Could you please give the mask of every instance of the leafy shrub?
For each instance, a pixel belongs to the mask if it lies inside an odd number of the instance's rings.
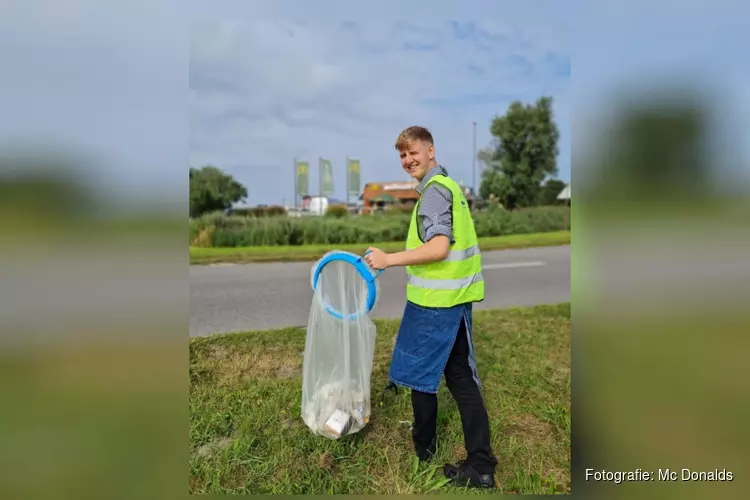
[[[332,204],[326,209],[325,216],[328,217],[340,218],[345,217],[349,215],[349,210],[345,205],[341,204]]]
[[[413,206],[401,204],[397,204],[395,205],[389,205],[386,209],[386,214],[407,214],[411,215],[413,210]]]
[[[283,216],[287,215],[287,211],[285,207],[276,205],[267,207],[265,211],[265,215],[271,217],[279,216]]]

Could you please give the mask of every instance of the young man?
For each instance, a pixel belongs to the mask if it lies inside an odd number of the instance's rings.
[[[458,185],[436,161],[432,135],[424,127],[409,127],[398,136],[395,146],[400,155],[402,167],[410,176],[419,181],[417,189],[420,196],[412,215],[405,251],[387,254],[375,247],[364,258],[375,270],[404,265],[408,274],[407,301],[393,353],[389,376],[393,383],[410,388],[414,418],[412,433],[415,450],[420,460],[429,460],[436,451],[437,390],[442,376],[457,403],[461,417],[467,458],[455,465],[445,463],[444,472],[455,484],[489,488],[494,487],[494,472],[497,461],[491,449],[488,417],[480,390],[480,383],[476,368],[472,338],[472,303],[483,300],[484,294],[480,252],[471,213],[463,193]]]

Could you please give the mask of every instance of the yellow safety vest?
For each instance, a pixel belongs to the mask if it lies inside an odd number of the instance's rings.
[[[455,181],[444,175],[434,175],[425,186],[435,182],[447,187],[452,192],[452,229],[455,242],[451,247],[448,256],[442,261],[426,264],[405,266],[408,277],[407,292],[407,301],[426,307],[451,307],[461,303],[476,302],[484,299],[484,283],[482,275],[481,255],[471,212],[463,192]],[[405,249],[414,249],[424,244],[419,237],[417,216],[419,208],[419,200],[413,211]]]

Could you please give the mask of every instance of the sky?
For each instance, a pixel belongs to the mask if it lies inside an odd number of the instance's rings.
[[[589,124],[588,117],[608,118],[617,97],[636,98],[665,80],[670,84],[698,81],[712,92],[717,119],[714,129],[723,154],[750,161],[750,65],[746,64],[750,35],[750,3],[738,0],[686,0],[678,4],[640,0],[510,2],[503,0],[381,2],[366,4],[350,2],[157,0],[122,2],[30,0],[0,3],[0,59],[3,63],[0,101],[0,153],[17,146],[31,150],[69,151],[92,159],[86,164],[90,178],[114,198],[133,203],[160,200],[187,214],[188,165],[206,161],[217,164],[248,184],[251,203],[290,201],[293,194],[292,163],[295,155],[316,164],[319,155],[333,160],[337,197],[343,196],[343,167],[346,154],[362,159],[363,181],[403,178],[392,144],[402,127],[421,122],[434,132],[438,157],[458,180],[471,183],[472,121],[477,121],[477,148],[489,143],[489,121],[516,98],[529,103],[545,92],[555,97],[555,112],[561,132],[559,178],[571,179],[570,154],[598,140],[598,128]]]
[[[551,96],[560,133],[557,178],[570,180],[570,43],[565,25],[552,9],[531,22],[511,17],[490,21],[477,14],[473,19],[437,21],[414,19],[374,21],[358,20],[297,21],[279,18],[194,21],[190,35],[191,142],[190,157],[192,167],[214,164],[242,182],[249,190],[248,203],[292,204],[294,194],[293,159],[311,162],[310,194],[318,194],[318,158],[331,159],[334,172],[334,198],[346,199],[346,157],[359,158],[363,183],[408,180],[393,145],[399,132],[410,125],[425,125],[434,135],[437,159],[456,180],[472,186],[473,124],[476,120],[476,149],[489,145],[492,117],[502,115],[514,100],[530,105],[543,96]],[[477,184],[480,165],[477,161]]]

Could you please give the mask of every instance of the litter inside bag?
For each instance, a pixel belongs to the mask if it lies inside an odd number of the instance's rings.
[[[335,439],[358,432],[368,424],[371,410],[370,382],[377,329],[368,314],[368,294],[378,291],[377,280],[368,288],[368,282],[351,262],[336,259],[328,260],[322,268],[317,267],[325,258],[313,267],[313,272],[319,269],[309,316],[303,365],[302,410],[303,421],[315,434]]]

